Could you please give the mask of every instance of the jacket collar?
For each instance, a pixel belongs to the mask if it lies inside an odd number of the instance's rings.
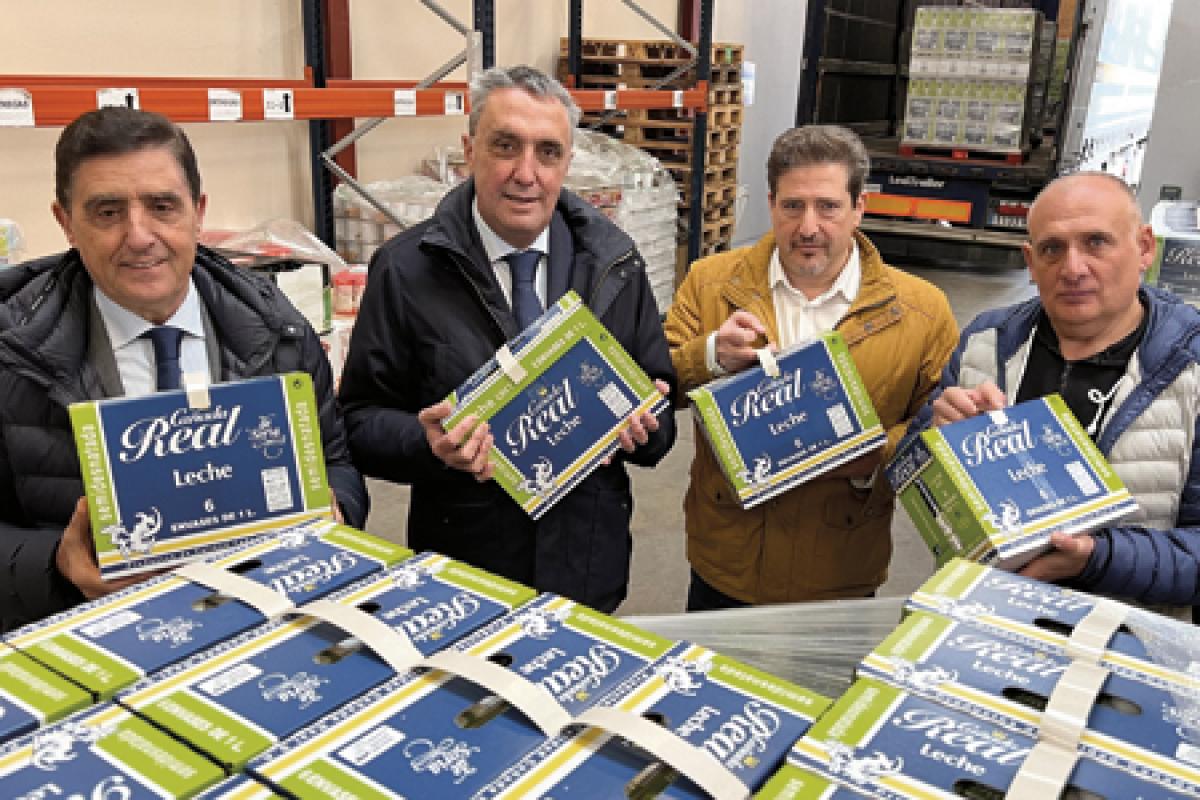
[[[551,221],[548,287],[552,302],[569,288],[575,289],[598,316],[620,289],[620,274],[613,283],[605,279],[605,271],[635,249],[632,239],[586,202],[567,190],[562,189]],[[432,248],[447,251],[455,256],[454,263],[438,262],[445,269],[461,268],[475,285],[484,301],[495,311],[508,309],[473,223],[471,208],[475,193],[474,179],[469,179],[447,194],[439,204],[419,242],[422,249]]]
[[[37,371],[45,382],[66,385],[77,400],[91,395],[98,381],[87,366],[86,353],[87,332],[93,284],[75,249],[13,268],[0,283],[0,361]],[[300,338],[304,331],[297,315],[289,314],[268,282],[235,266],[208,248],[199,246],[192,274],[193,283],[215,330],[215,346],[221,348],[224,378],[254,371],[271,356],[281,336]]]
[[[770,259],[777,246],[774,232],[769,232],[747,250],[733,270],[727,283],[723,288],[726,300],[734,306],[751,312],[766,325],[770,340],[778,342],[778,327],[769,275]],[[859,250],[861,273],[859,291],[839,329],[848,321],[861,315],[874,316],[882,306],[887,317],[899,318],[900,311],[895,302],[897,295],[896,288],[877,250],[867,237],[855,230],[855,240]],[[850,325],[850,330],[845,331],[848,339],[858,339],[875,329],[875,322],[870,320],[860,325]]]

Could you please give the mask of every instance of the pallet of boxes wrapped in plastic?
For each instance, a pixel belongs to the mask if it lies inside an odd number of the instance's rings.
[[[406,674],[431,654],[534,598],[535,591],[437,555],[426,553],[324,598],[301,606],[285,618],[262,625],[153,676],[117,696],[115,700],[199,750],[229,770],[237,770],[267,748],[391,678]]]
[[[226,778],[223,770],[191,748],[121,707],[107,702],[0,747],[0,796],[7,798],[95,798],[129,800],[160,800],[164,798],[191,798]]]
[[[188,564],[169,574],[157,577],[18,629],[5,637],[6,644],[62,675],[88,692],[93,701],[104,700],[140,679],[291,610],[297,604],[323,596],[406,558],[412,551],[320,517],[298,525],[283,525],[252,543],[207,562]]]

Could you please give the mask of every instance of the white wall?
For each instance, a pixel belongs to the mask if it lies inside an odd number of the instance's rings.
[[[1200,0],[1174,0],[1167,36],[1154,113],[1151,123],[1142,170],[1138,197],[1143,213],[1148,215],[1159,196],[1160,187],[1165,184],[1183,187],[1183,200],[1200,200],[1200,151],[1193,138],[1200,129],[1200,53],[1195,44],[1200,38]]]
[[[742,144],[739,153],[738,182],[747,188],[747,202],[736,229],[734,243],[740,245],[754,242],[771,228],[767,199],[766,162],[772,144],[780,133],[795,126],[807,7],[807,3],[793,0],[757,0],[754,15],[747,14],[745,20],[745,58],[756,64],[756,85],[753,105],[744,110]]]
[[[293,0],[127,0],[118,3],[98,3],[93,0],[28,1],[4,4],[5,45],[0,49],[0,75],[49,74],[264,77],[300,78],[304,72],[300,3]],[[209,199],[207,226],[245,228],[272,217],[291,217],[311,225],[312,217],[306,122],[194,124],[185,126],[196,150]],[[444,63],[463,46],[460,36],[416,0],[355,0],[351,4],[352,51],[356,78],[421,79]],[[53,147],[60,131],[56,129],[0,129],[0,216],[15,219],[25,231],[29,256],[62,250],[66,243],[48,211],[53,195]],[[497,0],[497,63],[525,62],[553,72],[561,37],[567,34],[567,3],[563,0]],[[462,118],[389,121],[357,144],[359,177],[369,182],[411,172],[435,144],[456,143],[466,129]],[[584,5],[584,36],[660,39],[659,34],[618,0],[590,0]],[[742,40],[746,4],[734,0],[718,0],[714,38],[733,42]],[[640,0],[641,5],[673,29],[678,12],[678,0]],[[441,0],[440,4],[468,27],[473,20],[470,0]],[[448,79],[464,80],[461,69]]]

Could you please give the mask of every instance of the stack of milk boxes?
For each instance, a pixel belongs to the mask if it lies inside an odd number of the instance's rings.
[[[760,794],[765,798],[1049,797],[1078,796],[1113,798],[1200,796],[1200,682],[1193,669],[1200,647],[1191,627],[1155,614],[965,561],[954,559],[909,598],[904,622],[859,664],[857,682],[795,746],[785,766]]]
[[[701,647],[669,641],[555,595],[544,595],[435,554],[410,557],[397,547],[341,526],[313,523],[286,528],[217,561],[158,578],[18,631],[7,639],[8,657],[42,676],[10,689],[16,706],[34,706],[52,684],[71,694],[76,715],[16,737],[0,747],[0,796],[26,799],[55,796],[116,797],[468,797],[610,797],[635,788],[641,797],[745,797],[779,766],[788,750],[828,705],[827,699]]]

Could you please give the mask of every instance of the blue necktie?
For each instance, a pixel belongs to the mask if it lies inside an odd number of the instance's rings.
[[[535,288],[536,271],[542,255],[540,251],[534,250],[514,251],[503,257],[510,265],[512,277],[512,310],[519,327],[523,330],[541,315],[543,308]]]
[[[156,369],[157,391],[181,389],[180,349],[184,331],[171,326],[156,326],[143,333],[142,337],[150,340],[154,350]]]

